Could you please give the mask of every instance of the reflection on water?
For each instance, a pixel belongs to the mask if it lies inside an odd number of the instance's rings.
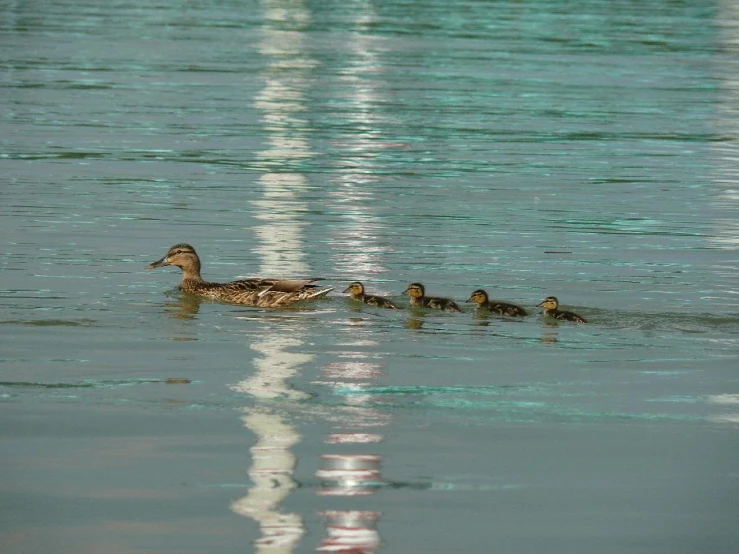
[[[252,463],[248,473],[253,484],[246,496],[232,503],[231,508],[234,512],[253,519],[259,524],[261,535],[254,543],[257,552],[291,552],[299,542],[304,532],[303,518],[299,514],[282,512],[279,507],[296,487],[293,475],[296,459],[290,448],[300,441],[301,437],[294,426],[283,420],[280,415],[265,408],[245,410],[247,414],[242,419],[244,426],[255,434],[257,438],[256,444],[250,448]]]
[[[374,552],[381,544],[380,537],[376,527],[379,516],[379,512],[363,511],[325,511],[321,513],[326,520],[326,528],[328,536],[321,541],[318,550],[322,552],[339,552],[357,554],[364,554]]]
[[[364,33],[355,33],[348,42],[342,43],[343,63],[332,88],[350,108],[341,111],[342,130],[336,143],[343,155],[334,162],[337,166],[329,197],[339,218],[339,224],[334,227],[334,234],[331,239],[334,262],[340,274],[351,275],[353,280],[371,279],[388,271],[385,264],[391,251],[390,236],[395,232],[383,222],[379,209],[375,186],[379,179],[377,172],[381,165],[379,158],[382,150],[388,148],[377,132],[386,122],[378,108],[385,100],[378,86],[382,82],[378,78],[383,72],[381,53],[383,49],[383,40]],[[370,2],[362,2],[352,13],[355,27],[360,28],[377,17]]]
[[[164,311],[174,318],[184,320],[194,320],[200,309],[200,305],[205,301],[202,298],[191,294],[183,293],[174,301],[164,303]]]
[[[271,333],[267,333],[267,338],[251,346],[263,355],[254,361],[254,372],[246,379],[231,386],[232,390],[248,395],[259,401],[256,408],[244,408],[243,424],[257,437],[257,444],[251,448],[252,462],[249,475],[253,483],[246,496],[233,503],[231,507],[235,512],[253,519],[259,523],[262,535],[255,543],[258,552],[290,552],[304,534],[302,517],[298,514],[280,512],[280,506],[285,499],[296,487],[293,475],[296,459],[290,448],[302,439],[296,428],[276,407],[272,407],[269,401],[275,399],[305,399],[308,395],[289,386],[289,379],[297,374],[302,366],[312,359],[312,355],[289,352],[290,348],[298,348],[304,344],[300,337],[299,329],[291,325],[286,325]],[[283,337],[283,333],[289,334],[290,338]]]
[[[308,207],[299,197],[308,183],[299,171],[285,171],[284,166],[293,167],[313,155],[303,131],[309,126],[299,115],[305,110],[305,93],[309,87],[309,74],[315,63],[306,53],[303,29],[310,21],[310,14],[302,3],[274,1],[264,2],[265,19],[259,51],[269,61],[263,75],[266,87],[257,95],[256,106],[263,114],[263,125],[269,136],[269,148],[259,155],[265,170],[259,181],[262,186],[262,199],[251,202],[256,211],[255,218],[264,222],[253,229],[258,240],[255,250],[261,260],[260,273],[272,275],[308,275],[303,234],[306,224],[298,218]],[[249,473],[254,484],[245,497],[233,503],[232,509],[259,522],[263,536],[255,543],[259,550],[275,549],[292,550],[303,534],[302,518],[297,514],[284,514],[279,511],[280,505],[296,486],[292,476],[296,460],[289,449],[301,439],[294,426],[263,402],[259,407],[245,410],[244,423],[259,439],[252,451],[253,463]],[[306,334],[287,324],[270,329],[250,347],[263,355],[254,361],[255,373],[231,388],[261,401],[277,398],[295,400],[308,399],[308,394],[290,387],[289,382],[315,356],[299,353]],[[316,475],[323,484],[318,495],[350,495],[371,494],[383,481],[380,471],[381,457],[373,454],[342,454],[322,454],[322,466]],[[374,526],[379,514],[351,511],[335,511],[326,516],[328,536],[319,549],[333,550],[347,546],[374,548],[379,542]],[[328,435],[326,444],[373,444],[383,439],[379,433],[366,433],[361,396],[353,395],[351,417],[342,418],[340,428]],[[382,271],[375,266],[378,257],[367,252],[374,250],[364,238],[361,245],[348,237],[371,237],[371,216],[352,218],[346,239],[352,266],[368,273]],[[325,377],[343,385],[375,378],[382,373],[379,364],[368,362],[357,352],[358,359],[329,364],[324,371]],[[352,202],[362,195],[353,189],[347,197]],[[348,183],[359,178],[353,172],[345,177]],[[374,409],[367,414],[375,426]],[[363,198],[355,209],[365,205]]]
[[[303,28],[311,19],[302,3],[265,0],[262,5],[265,17],[261,30],[263,37],[257,49],[268,62],[262,75],[265,85],[254,102],[263,115],[262,123],[268,137],[269,147],[258,156],[263,160],[264,172],[258,181],[262,186],[262,198],[251,203],[255,209],[255,218],[264,222],[254,228],[257,243],[254,249],[260,260],[260,274],[279,276],[308,276],[302,231],[306,224],[297,218],[308,207],[300,199],[300,192],[307,185],[304,176],[298,172],[282,170],[280,166],[294,164],[312,155],[306,139],[300,131],[307,124],[297,116],[304,108],[308,74],[315,64],[305,53]],[[301,367],[313,359],[313,355],[300,353],[304,334],[296,326],[285,324],[265,329],[262,337],[250,346],[262,355],[254,361],[254,373],[231,388],[259,401],[256,408],[245,408],[244,425],[259,438],[252,450],[252,465],[249,471],[253,484],[246,496],[232,504],[233,511],[258,521],[262,536],[254,542],[258,552],[292,552],[304,533],[303,517],[298,514],[281,512],[279,507],[296,487],[292,474],[297,460],[290,449],[302,439],[294,425],[264,402],[277,398],[295,400],[306,399],[309,395],[290,386],[289,379],[300,372]]]
[[[82,487],[102,499],[100,481],[61,469],[51,454],[41,479],[25,470],[44,463],[37,452],[44,443],[74,453],[91,434],[73,415],[59,430],[38,414],[82,404],[130,410],[102,441],[140,432],[139,407],[146,420],[157,409],[196,419],[180,449],[163,447],[150,467],[194,462],[183,482],[211,474],[223,509],[216,515],[202,493],[192,502],[172,502],[185,488],[168,487],[166,504],[145,503],[160,536],[204,553],[215,548],[186,544],[198,508],[221,540],[233,537],[225,550],[254,549],[242,542],[244,528],[258,528],[259,551],[376,550],[380,532],[394,547],[405,541],[418,551],[443,550],[436,539],[497,545],[502,550],[573,552],[585,537],[616,550],[627,527],[634,543],[659,539],[664,549],[681,550],[684,536],[711,519],[700,542],[736,536],[735,507],[706,509],[716,490],[730,490],[736,437],[737,262],[739,190],[737,137],[737,2],[641,2],[636,13],[607,0],[449,3],[444,1],[308,3],[304,0],[265,0],[246,10],[232,2],[98,4],[66,2],[11,2],[0,9],[0,40],[6,53],[0,84],[11,108],[0,118],[6,184],[0,210],[4,236],[2,393],[22,450],[6,481],[19,487],[14,505],[35,507],[15,518],[26,537],[45,532],[50,502],[33,503],[41,486],[78,506]],[[259,275],[313,276],[316,260],[330,260],[320,275],[367,280],[373,293],[387,294],[417,275],[459,297],[488,284],[532,302],[554,292],[593,313],[595,324],[581,327],[544,320],[538,312],[518,322],[476,315],[373,310],[335,295],[322,305],[275,312],[213,304],[179,293],[161,301],[164,286],[137,276],[138,258],[166,236],[166,245],[182,240],[225,243],[243,239],[259,260]],[[220,425],[222,447],[203,454],[205,420],[228,421],[239,408],[237,426]],[[88,515],[121,507],[121,528],[132,511],[129,503],[86,504]],[[132,456],[107,476],[144,474]],[[249,482],[234,501],[231,469]],[[248,457],[231,450],[253,446]],[[85,530],[68,525],[76,540]]]
[[[382,456],[366,452],[367,445],[376,444],[383,440],[383,434],[378,431],[390,423],[390,416],[375,408],[376,396],[367,388],[384,375],[384,366],[376,356],[369,356],[365,349],[378,345],[375,341],[357,338],[362,328],[362,318],[349,318],[346,330],[348,337],[342,344],[341,361],[329,363],[323,369],[324,385],[342,397],[344,408],[330,417],[333,429],[324,440],[327,445],[355,445],[356,449],[349,452],[323,454],[316,475],[322,485],[316,494],[328,496],[365,496],[373,494],[387,482],[381,472]],[[323,512],[327,520],[327,536],[321,543],[319,551],[341,551],[372,552],[380,545],[380,537],[375,526],[381,514],[377,512],[359,512],[354,510]]]
[[[322,481],[323,487],[317,493],[321,495],[346,496],[355,496],[372,494],[386,481],[382,478],[380,469],[382,458],[376,455],[350,454],[326,454],[321,456],[322,467],[316,471],[316,476]]]
[[[708,417],[716,423],[730,424],[735,425],[739,424],[739,394],[719,394],[717,395],[709,395],[707,399],[706,398],[708,404],[730,409],[734,411],[729,413],[721,412]]]
[[[739,100],[739,79],[736,75],[735,60],[730,63],[717,62],[718,101],[716,103],[715,125],[724,140],[714,142],[713,147],[717,153],[715,157],[718,163],[715,170],[714,185],[716,192],[714,203],[719,213],[714,220],[715,235],[711,239],[712,243],[728,250],[736,250],[739,246],[739,173],[739,141],[724,139],[739,136],[739,119],[736,114],[736,107]],[[723,47],[729,51],[739,45],[739,27],[724,22],[739,20],[739,4],[731,0],[718,1],[717,23],[719,30],[719,39]],[[727,278],[719,285],[733,295],[739,294],[739,286],[735,277],[739,268],[734,260],[714,269]]]
[[[310,21],[310,14],[301,2],[285,3],[279,0],[264,0],[263,5],[265,12],[265,22],[261,29],[263,37],[257,49],[268,62],[262,75],[265,85],[255,100],[255,106],[262,114],[262,125],[268,138],[268,148],[257,155],[265,169],[259,180],[262,187],[262,198],[251,202],[255,209],[255,218],[264,222],[252,228],[258,240],[255,249],[261,262],[260,274],[282,277],[286,275],[302,277],[308,276],[308,267],[305,262],[306,248],[302,233],[307,223],[299,219],[299,214],[305,212],[308,206],[301,198],[301,191],[305,190],[307,183],[305,176],[297,171],[286,170],[313,156],[305,133],[309,124],[299,116],[304,111],[310,74],[316,63],[306,52],[304,28]]]

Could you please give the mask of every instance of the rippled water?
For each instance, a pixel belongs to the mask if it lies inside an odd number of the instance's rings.
[[[420,552],[734,552],[739,545],[736,459],[739,410],[738,340],[739,140],[739,12],[732,2],[477,1],[335,2],[128,2],[13,1],[0,5],[0,139],[3,170],[0,391],[3,419],[1,550],[5,552],[278,552],[345,551]],[[177,270],[144,271],[172,245],[186,240],[199,250],[206,278],[223,281],[244,276],[322,276],[335,292],[324,300],[279,311],[200,301],[177,291]],[[339,292],[353,279],[402,303],[406,284],[422,280],[430,294],[465,300],[476,287],[531,309],[523,320],[480,315],[468,304],[462,314],[369,308],[349,301]],[[550,293],[592,322],[587,325],[544,321],[534,306]]]

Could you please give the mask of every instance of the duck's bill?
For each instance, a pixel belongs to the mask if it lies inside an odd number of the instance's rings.
[[[544,306],[546,303],[546,301],[544,301],[542,302],[538,304],[537,303],[537,307],[544,307]]]
[[[150,264],[145,268],[147,269],[153,269],[161,267],[168,265],[166,261],[166,256]]]
[[[347,293],[351,292],[352,288],[351,286],[350,286],[341,292],[346,293]]]

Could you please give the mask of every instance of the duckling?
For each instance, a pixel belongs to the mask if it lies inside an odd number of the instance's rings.
[[[484,289],[479,289],[474,291],[466,302],[474,302],[478,304],[480,309],[489,311],[497,314],[511,316],[527,316],[527,311],[521,307],[510,303],[490,301],[487,293]]]
[[[420,283],[411,283],[403,293],[409,295],[411,305],[415,306],[432,308],[437,309],[454,312],[460,312],[462,311],[456,303],[452,299],[437,297],[429,297],[425,296],[425,287]]]
[[[182,290],[195,295],[245,305],[263,307],[283,307],[300,301],[316,299],[325,296],[333,288],[320,288],[316,285],[310,284],[320,279],[300,279],[292,280],[253,278],[224,283],[207,282],[200,276],[201,262],[194,248],[188,244],[183,243],[172,246],[164,257],[148,265],[146,269],[153,269],[165,266],[178,266],[182,271]]]
[[[537,305],[544,308],[543,312],[545,316],[560,320],[564,320],[583,323],[587,323],[587,320],[583,317],[570,311],[558,310],[559,302],[557,298],[558,297],[550,296]]]
[[[380,296],[366,294],[364,286],[362,283],[355,281],[350,284],[348,288],[343,291],[345,293],[350,293],[352,299],[362,302],[371,306],[393,309],[400,309],[397,305],[388,299]]]

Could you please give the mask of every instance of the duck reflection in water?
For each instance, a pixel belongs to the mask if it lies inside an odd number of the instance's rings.
[[[374,552],[380,547],[381,542],[377,527],[377,522],[381,516],[380,512],[347,510],[331,510],[320,513],[326,520],[326,526],[328,537],[321,541],[317,551],[354,553],[358,554]]]
[[[204,301],[203,299],[197,296],[185,293],[172,301],[164,303],[164,311],[173,318],[183,320],[194,320],[199,312],[200,306]]]

